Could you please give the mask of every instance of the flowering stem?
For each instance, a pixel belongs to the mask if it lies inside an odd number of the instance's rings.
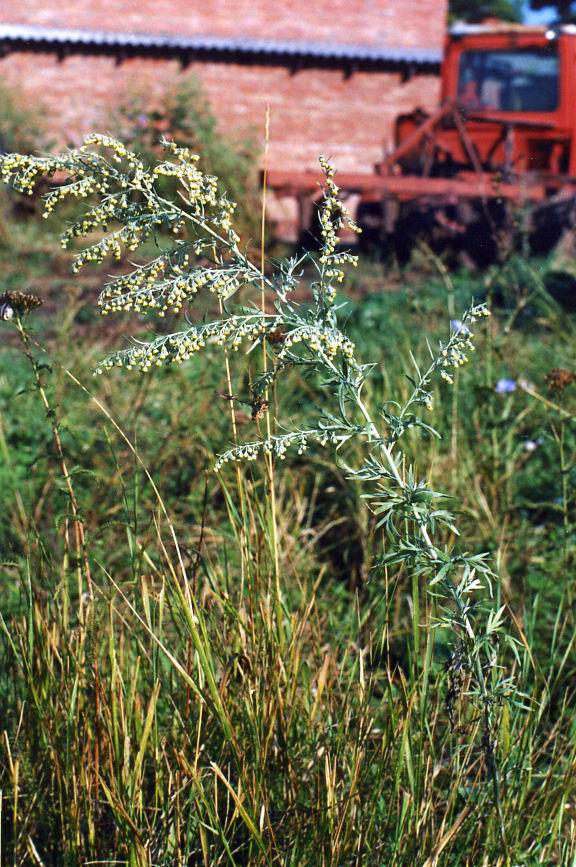
[[[324,157],[319,157],[325,178],[323,201],[319,211],[321,246],[311,290],[314,303],[307,307],[292,305],[286,296],[298,283],[294,273],[300,262],[292,258],[270,279],[264,272],[265,194],[262,208],[260,265],[253,264],[238,246],[240,240],[232,228],[233,205],[217,188],[217,179],[196,169],[196,156],[172,142],[162,142],[169,158],[148,171],[137,156],[109,136],[89,136],[80,150],[55,159],[9,155],[0,159],[3,177],[21,191],[31,193],[39,176],[63,169],[69,173],[69,185],[60,186],[47,197],[47,213],[67,195],[82,197],[96,193],[102,200],[64,233],[63,245],[113,220],[121,226],[88,246],[76,257],[75,270],[92,261],[101,262],[107,254],[121,259],[123,249],[133,251],[161,225],[177,234],[188,225],[190,238],[177,240],[168,252],[106,285],[100,299],[104,311],[159,309],[160,317],[170,310],[176,313],[202,288],[218,294],[221,319],[202,322],[114,354],[100,365],[99,369],[117,366],[148,368],[185,361],[210,341],[225,348],[227,386],[232,396],[232,379],[227,348],[238,349],[244,339],[262,347],[262,371],[253,393],[265,406],[271,385],[284,370],[298,366],[330,375],[323,387],[335,389],[340,415],[327,412],[310,427],[277,435],[270,414],[265,419],[266,439],[238,444],[234,419],[231,427],[235,446],[216,460],[215,471],[228,461],[253,460],[264,450],[270,509],[270,540],[274,562],[273,600],[280,646],[285,647],[275,492],[273,455],[283,459],[287,447],[297,446],[301,454],[310,439],[339,448],[354,437],[368,438],[371,450],[380,449],[381,460],[370,454],[361,470],[351,470],[351,477],[377,482],[376,506],[398,547],[383,559],[391,562],[416,561],[415,590],[422,570],[429,578],[429,591],[437,585],[451,612],[442,622],[458,636],[450,670],[455,677],[450,690],[457,695],[464,671],[471,684],[469,692],[481,709],[482,745],[488,775],[492,783],[503,847],[509,864],[492,733],[494,701],[506,694],[506,681],[497,680],[490,636],[499,631],[502,610],[490,614],[485,634],[475,634],[474,606],[467,596],[482,586],[476,572],[490,580],[490,572],[481,555],[447,553],[433,543],[437,523],[453,529],[448,511],[434,507],[435,493],[415,480],[412,468],[401,474],[398,441],[407,428],[415,424],[435,433],[411,412],[415,404],[431,405],[430,380],[436,372],[449,384],[472,345],[469,323],[488,312],[483,304],[471,308],[426,371],[418,376],[411,394],[395,416],[385,406],[382,411],[387,426],[386,437],[380,433],[360,395],[372,365],[357,363],[353,343],[338,326],[337,286],[344,278],[343,264],[356,264],[356,257],[339,249],[341,229],[359,230],[339,195],[334,169]],[[260,290],[260,303],[236,313],[227,310],[225,300],[245,284]],[[162,198],[156,185],[158,175],[178,179],[183,187],[182,206]],[[112,151],[112,161],[125,166],[118,170],[97,153],[87,155],[86,148],[92,146]],[[191,255],[201,256],[206,249],[214,249],[213,263],[191,262]],[[275,314],[266,314],[266,290],[275,297]],[[111,181],[127,193],[115,199],[110,198]],[[450,314],[454,304],[450,285]],[[253,417],[257,422],[262,416],[257,410]],[[414,614],[415,635],[419,618]]]
[[[462,599],[451,579],[447,576],[442,580],[442,585],[456,607],[460,623],[464,626],[466,636],[465,645],[468,651],[468,660],[470,671],[476,679],[482,701],[483,733],[482,743],[488,774],[492,783],[494,801],[498,815],[499,831],[507,862],[509,858],[509,854],[503,816],[498,769],[494,753],[494,745],[492,735],[493,722],[491,711],[492,699],[490,695],[479,655],[471,652],[473,646],[476,642],[476,635]],[[385,459],[391,474],[401,489],[405,488],[392,453],[382,438],[358,391],[354,391],[354,401],[367,423],[369,439],[376,439],[380,450]],[[427,528],[422,522],[421,518],[414,508],[414,516],[427,550],[433,560],[437,560],[437,553]]]
[[[472,652],[477,641],[472,623],[458,589],[447,574],[441,583],[457,610],[459,621],[465,632],[464,643],[467,653],[468,670],[476,680],[482,705],[482,726],[483,732],[482,745],[488,774],[492,784],[494,801],[498,817],[499,831],[507,863],[509,863],[509,853],[504,824],[501,798],[499,774],[494,752],[492,733],[493,723],[491,710],[492,700],[486,681],[479,654]],[[391,475],[401,490],[405,490],[406,486],[400,474],[393,454],[381,435],[361,397],[360,387],[351,387],[349,393],[365,421],[368,440],[375,440],[385,460]],[[426,549],[432,561],[438,560],[436,548],[425,525],[415,507],[413,506],[413,513]],[[322,352],[322,361],[336,377],[342,379],[342,372]],[[434,369],[435,365],[431,366],[430,372]]]

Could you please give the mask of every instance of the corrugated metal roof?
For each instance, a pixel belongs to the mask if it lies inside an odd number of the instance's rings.
[[[241,58],[255,60],[256,56],[270,63],[302,62],[309,65],[324,64],[349,66],[354,65],[385,68],[396,67],[438,67],[442,58],[441,52],[427,49],[411,49],[388,46],[373,47],[368,45],[304,41],[277,41],[246,37],[231,38],[206,35],[184,36],[39,27],[24,25],[0,24],[0,51],[55,51],[61,54],[78,52],[133,56],[171,56],[186,60],[203,59],[235,60]]]
[[[456,22],[450,28],[450,33],[455,36],[498,33],[531,34],[545,34],[548,28],[540,25],[534,25],[494,20],[479,23]]]
[[[455,36],[460,36],[480,34],[484,34],[544,35],[550,40],[562,34],[576,36],[576,24],[565,24],[560,21],[556,21],[546,25],[535,25],[497,21],[490,21],[482,23],[474,24],[462,22],[456,22],[450,29],[450,33]]]

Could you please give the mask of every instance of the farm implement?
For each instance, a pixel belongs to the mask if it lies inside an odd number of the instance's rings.
[[[371,172],[337,174],[338,185],[353,203],[365,246],[394,251],[400,259],[406,259],[420,236],[440,250],[450,245],[478,264],[486,264],[497,256],[501,244],[523,232],[534,253],[549,253],[576,224],[576,26],[547,29],[497,23],[453,27],[447,40],[442,70],[440,106],[431,114],[420,109],[396,119],[394,147]],[[313,172],[272,171],[268,173],[267,185],[279,195],[293,197],[298,203],[299,232],[313,231],[316,205],[321,196],[319,175]]]

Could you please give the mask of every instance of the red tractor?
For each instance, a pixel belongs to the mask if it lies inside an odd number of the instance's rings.
[[[338,174],[338,182],[345,192],[359,194],[357,218],[364,231],[364,244],[392,245],[401,259],[406,257],[419,235],[438,247],[448,244],[463,251],[480,265],[493,259],[502,240],[518,230],[519,215],[534,252],[549,252],[566,230],[576,224],[576,26],[566,26],[551,30],[498,23],[455,26],[448,36],[442,70],[442,96],[440,106],[432,115],[420,110],[396,119],[396,148],[375,167],[375,174]],[[280,194],[295,195],[300,203],[301,230],[312,214],[311,204],[318,195],[318,177],[313,173],[291,173],[271,171],[267,183]]]

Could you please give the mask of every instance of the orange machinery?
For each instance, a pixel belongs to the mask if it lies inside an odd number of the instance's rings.
[[[420,110],[397,118],[395,148],[369,173],[341,173],[336,178],[344,193],[357,194],[357,218],[364,230],[366,241],[408,248],[419,233],[458,242],[478,260],[494,254],[498,234],[510,225],[511,203],[530,206],[533,245],[542,252],[554,244],[565,229],[576,221],[576,27],[568,25],[552,30],[493,22],[477,25],[460,25],[452,29],[447,38],[443,63],[440,106],[431,114]],[[309,229],[314,200],[318,199],[320,176],[313,172],[287,172],[270,170],[267,184],[279,194],[298,198],[301,230]]]

